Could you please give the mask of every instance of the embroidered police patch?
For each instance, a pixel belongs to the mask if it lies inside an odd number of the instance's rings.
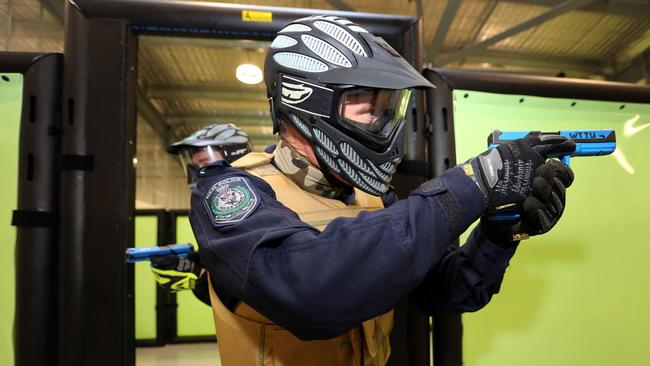
[[[204,205],[208,215],[215,226],[219,226],[231,224],[239,222],[246,218],[256,209],[259,204],[259,198],[249,184],[248,180],[243,177],[230,177],[215,183],[208,191],[204,199]]]

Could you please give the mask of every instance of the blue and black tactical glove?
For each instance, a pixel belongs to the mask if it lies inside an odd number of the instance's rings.
[[[557,160],[550,160],[537,168],[533,179],[532,194],[525,199],[522,205],[521,216],[520,220],[512,221],[504,221],[496,220],[488,214],[481,216],[481,227],[487,238],[498,244],[512,243],[535,235],[539,235],[547,232],[553,228],[559,220],[563,213],[566,205],[566,189],[572,184],[574,177],[572,170],[566,165]]]
[[[527,197],[531,196],[533,189],[534,178],[538,168],[543,165],[549,156],[566,155],[575,151],[575,143],[563,136],[555,135],[546,135],[540,136],[530,135],[525,138],[502,144],[458,166],[463,172],[474,180],[483,194],[488,211],[497,211],[523,205]]]
[[[199,256],[197,252],[190,252],[187,257],[177,256],[179,255],[153,256],[150,259],[153,275],[157,283],[165,289],[173,293],[185,290],[193,290],[196,286],[197,281],[201,273],[201,264]]]

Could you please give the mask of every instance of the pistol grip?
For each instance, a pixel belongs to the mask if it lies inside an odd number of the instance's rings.
[[[570,155],[566,155],[562,157],[561,160],[565,165],[570,166]]]

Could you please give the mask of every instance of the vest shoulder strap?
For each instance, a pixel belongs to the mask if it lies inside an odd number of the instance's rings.
[[[251,152],[232,163],[232,167],[243,169],[252,169],[260,166],[267,165],[272,161],[273,155],[268,153],[260,152]]]

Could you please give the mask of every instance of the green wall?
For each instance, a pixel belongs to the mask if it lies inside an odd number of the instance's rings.
[[[191,291],[182,291],[177,294],[177,301],[178,305],[177,316],[177,333],[179,337],[194,336],[203,336],[215,334],[213,317],[211,308],[196,298]],[[197,251],[198,248],[187,216],[179,216],[176,220],[176,243],[192,243]]]
[[[616,155],[594,158],[574,158],[571,164],[576,176],[575,182],[568,192],[566,209],[563,218],[549,234],[522,242],[508,269],[501,291],[484,310],[463,316],[465,364],[469,366],[534,365],[627,365],[650,365],[650,265],[650,240],[644,226],[650,224],[650,160],[647,155],[650,141],[650,105],[630,104],[454,91],[454,117],[458,163],[485,150],[487,136],[493,129],[510,130],[616,129],[618,144]]]
[[[135,323],[136,327],[135,334],[137,340],[156,339],[156,283],[153,277],[149,262],[141,262],[135,264]],[[157,238],[158,220],[156,216],[136,216],[135,225],[135,247],[149,247],[158,245]]]
[[[135,263],[135,312],[136,340],[156,339],[156,284],[148,263]],[[199,336],[209,336],[215,334],[211,308],[197,299],[191,291],[182,291],[177,294],[177,333],[178,337]],[[159,244],[157,240],[158,221],[156,216],[137,216],[135,225],[136,247],[142,247],[155,246]],[[177,243],[191,243],[197,247],[187,216],[179,216],[176,223],[177,231]]]
[[[15,227],[11,226],[11,215],[17,204],[18,156],[19,132],[22,101],[22,90],[23,78],[21,74],[0,74],[0,136],[0,165],[3,171],[3,176],[0,182],[0,191],[4,192],[0,201],[0,243],[3,249],[0,258],[0,268],[2,268],[2,276],[0,276],[0,287],[3,294],[3,299],[0,303],[0,365],[12,365],[14,361],[13,346],[13,326],[15,299],[15,248],[16,232]]]

